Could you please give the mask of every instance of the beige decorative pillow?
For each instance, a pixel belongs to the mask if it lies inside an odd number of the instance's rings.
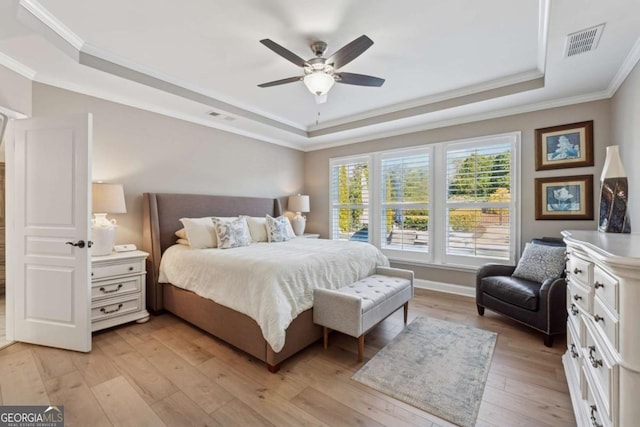
[[[202,218],[181,218],[180,220],[184,227],[190,246],[195,249],[209,248],[213,248],[217,246],[217,240],[215,230],[212,219],[209,217],[204,217]]]
[[[268,242],[267,230],[266,225],[266,217],[255,217],[243,216],[246,220],[252,240],[252,242]]]
[[[176,243],[180,245],[190,246],[190,244],[188,240],[186,239],[179,238]]]
[[[174,233],[179,239],[187,239],[187,237],[186,233],[185,228],[182,228],[180,229]]]
[[[512,276],[541,283],[548,279],[554,279],[560,277],[565,267],[565,253],[566,249],[563,247],[552,246],[527,243],[524,251],[520,259]]]

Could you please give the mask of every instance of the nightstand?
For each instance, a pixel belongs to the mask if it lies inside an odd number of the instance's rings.
[[[320,236],[320,234],[310,233],[305,233],[301,236],[296,236],[302,238],[314,239],[318,239]]]
[[[145,263],[148,253],[141,251],[131,251],[129,252],[113,253],[109,255],[92,257],[91,310],[92,331],[96,331],[110,327],[133,321],[140,323],[146,322],[149,318],[149,314],[146,309],[145,282],[146,269]]]

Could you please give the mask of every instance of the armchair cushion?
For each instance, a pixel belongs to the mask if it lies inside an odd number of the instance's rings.
[[[546,245],[527,243],[524,251],[513,274],[513,277],[519,278],[541,283],[548,279],[554,279],[560,277],[564,269],[565,263],[565,248]]]
[[[538,311],[539,292],[542,284],[524,279],[508,276],[490,276],[482,278],[480,284],[482,292],[495,298],[527,310],[534,311]]]

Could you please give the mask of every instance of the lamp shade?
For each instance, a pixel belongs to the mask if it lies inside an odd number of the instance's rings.
[[[113,213],[117,214],[126,213],[126,208],[124,196],[123,186],[119,184],[93,183],[92,186],[92,213]]]
[[[296,196],[290,196],[288,199],[288,210],[294,212],[309,212],[310,208],[309,195],[298,195]]]
[[[331,88],[335,82],[334,77],[322,71],[317,71],[306,75],[303,80],[305,85],[312,94],[320,96],[326,94]]]

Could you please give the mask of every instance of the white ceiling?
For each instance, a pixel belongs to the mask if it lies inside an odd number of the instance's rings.
[[[224,1],[196,0],[1,0],[0,5],[0,63],[32,79],[274,143],[309,150],[446,125],[610,97],[640,58],[640,0],[483,0],[430,0],[366,1],[248,0]],[[339,71],[374,75],[387,79],[381,88],[335,84],[325,104],[318,105],[302,82],[262,89],[257,84],[302,74],[302,70],[258,43],[267,37],[306,59],[314,57],[308,45],[318,39],[328,43],[326,56],[365,33],[375,45]],[[596,50],[568,58],[563,57],[568,34],[604,23],[605,28]],[[212,111],[224,114],[228,119],[207,116]]]

